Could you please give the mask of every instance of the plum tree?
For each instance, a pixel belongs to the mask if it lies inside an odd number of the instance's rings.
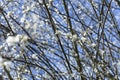
[[[120,13],[119,15],[120,9],[119,0],[0,0],[0,58],[0,80],[8,79],[13,80],[95,80],[120,80],[120,69],[119,71],[120,63]]]

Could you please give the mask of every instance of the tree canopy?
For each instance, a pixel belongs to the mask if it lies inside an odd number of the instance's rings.
[[[120,0],[0,0],[0,80],[58,80],[120,80]]]

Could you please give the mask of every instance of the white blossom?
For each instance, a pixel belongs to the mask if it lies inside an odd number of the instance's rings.
[[[28,30],[31,26],[29,21],[26,21],[26,24],[25,29]]]
[[[95,68],[94,71],[97,72],[99,71]]]
[[[100,54],[102,54],[103,55],[105,51],[104,50],[100,50]]]
[[[30,5],[29,7],[27,6],[25,10],[24,9],[23,13],[27,13],[30,9]]]
[[[9,47],[10,46],[14,46],[18,43],[21,42],[26,42],[28,38],[28,36],[24,35],[19,35],[19,34],[16,36],[9,36],[6,40],[6,41]]]
[[[11,61],[7,61],[3,62],[3,65],[6,66],[7,69],[10,69],[8,68],[13,67],[13,65]]]
[[[12,15],[12,12],[8,12],[7,15],[8,17]]]
[[[91,46],[94,47],[97,45],[94,43],[92,43]]]
[[[120,68],[120,60],[117,64],[117,66],[119,66]]]
[[[18,37],[10,36],[6,39],[6,43],[7,41],[8,46],[12,46],[19,42],[19,38]]]
[[[86,30],[83,34],[83,36],[86,36],[87,34]]]
[[[0,50],[1,50],[5,47],[3,45],[0,45]]]
[[[101,49],[100,51],[99,51],[102,58],[104,57],[104,55],[105,51]]]
[[[49,2],[52,2],[54,0],[49,0]]]
[[[38,59],[37,54],[32,54],[32,58],[34,59]]]
[[[22,24],[25,20],[25,16],[23,16],[20,20],[21,23],[22,21]]]
[[[1,68],[3,64],[3,60],[1,56],[0,57],[0,66]]]
[[[81,37],[82,42],[85,42],[87,39],[85,37]]]
[[[57,30],[56,30],[55,34],[60,35],[61,33],[61,31]]]
[[[23,35],[21,41],[21,42],[25,42],[30,38],[26,35]]]
[[[72,34],[70,33],[66,33],[67,38],[71,38],[72,36]]]
[[[77,39],[77,35],[76,34],[72,36],[72,41],[76,41]]]

